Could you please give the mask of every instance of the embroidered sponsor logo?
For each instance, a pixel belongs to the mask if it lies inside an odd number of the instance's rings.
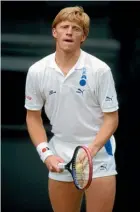
[[[112,97],[106,96],[105,102],[106,101],[112,101],[113,99],[113,95]]]
[[[43,153],[47,151],[47,148],[43,148],[42,151]]]
[[[100,167],[101,172],[102,170],[106,170],[107,172],[107,164],[102,164]]]
[[[28,96],[25,96],[26,99],[31,100],[32,100],[32,97]]]
[[[77,93],[79,93],[83,95],[83,92],[86,90],[82,90],[78,88],[76,92]]]
[[[50,90],[49,93],[49,95],[51,95],[55,93],[56,93],[56,91]]]
[[[85,86],[86,84],[86,78],[87,80],[86,72],[86,68],[84,67],[83,69],[81,78],[79,82],[80,86]]]

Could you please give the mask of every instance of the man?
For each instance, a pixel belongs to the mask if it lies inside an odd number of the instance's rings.
[[[87,145],[93,157],[93,179],[89,188],[85,191],[87,212],[111,212],[113,208],[115,195],[116,182],[115,178],[116,172],[114,155],[115,149],[115,143],[113,134],[118,126],[118,105],[114,82],[109,66],[107,64],[93,56],[81,50],[81,45],[88,36],[90,19],[81,7],[75,7],[63,8],[55,18],[52,25],[52,33],[56,43],[56,52],[44,58],[32,65],[29,69],[26,82],[26,99],[25,106],[27,110],[27,123],[28,129],[31,139],[37,150],[42,160],[49,169],[49,193],[52,207],[55,212],[79,212],[83,195],[83,192],[76,189],[73,183],[70,173],[66,171],[62,172],[58,167],[58,163],[63,162],[69,162],[77,145]],[[44,128],[41,116],[41,110],[43,106],[52,126],[52,132],[55,134],[49,142]]]

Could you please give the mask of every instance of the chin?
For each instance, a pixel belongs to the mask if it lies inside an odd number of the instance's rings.
[[[76,51],[75,50],[75,48],[65,47],[66,48],[62,47],[62,49],[63,51],[68,53]]]

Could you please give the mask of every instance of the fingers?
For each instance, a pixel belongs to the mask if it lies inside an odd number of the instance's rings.
[[[48,168],[50,172],[57,172],[57,169],[55,167],[51,166]]]
[[[63,171],[58,167],[58,163],[64,162],[65,161],[61,158],[57,156],[51,156],[47,158],[45,162],[46,165],[50,172],[55,172],[59,173]]]
[[[82,153],[78,156],[77,161],[81,163],[85,160],[86,156],[86,154],[84,152]]]
[[[63,171],[58,167],[58,165],[53,166],[55,165],[51,166],[51,165],[48,167],[49,171],[54,172],[56,172],[59,173]]]
[[[53,167],[51,166],[47,168],[49,169],[49,171],[53,172]]]
[[[64,161],[62,158],[58,157],[57,158],[57,159],[59,163],[63,163]]]

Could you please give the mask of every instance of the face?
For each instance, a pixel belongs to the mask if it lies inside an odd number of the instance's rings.
[[[81,42],[82,42],[86,39],[86,35],[85,37],[82,27],[77,24],[74,22],[66,21],[62,21],[64,22],[61,22],[52,30],[53,36],[56,40],[56,48],[59,48],[64,51],[71,52],[76,50],[80,48]]]

